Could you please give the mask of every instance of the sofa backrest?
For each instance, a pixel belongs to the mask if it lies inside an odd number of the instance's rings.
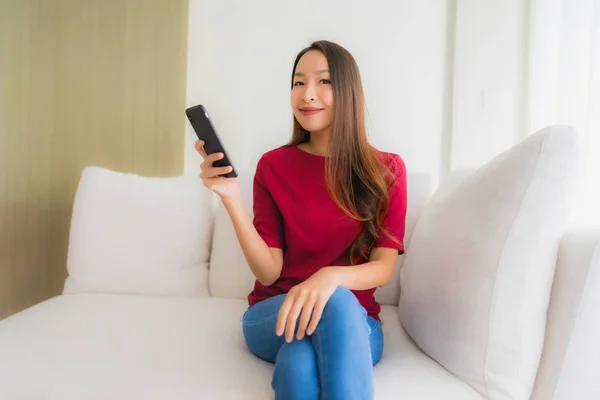
[[[225,298],[246,299],[253,287],[255,279],[251,272],[240,247],[230,219],[224,207],[220,203],[216,211],[210,262],[209,263],[209,289],[211,296]],[[432,191],[432,184],[430,176],[424,173],[409,173],[407,178],[408,190],[408,206],[406,224],[405,244],[408,248],[411,234],[420,214]],[[399,272],[405,256],[400,255],[398,259],[395,275],[390,283],[376,291],[376,298],[382,304],[397,305],[400,293]],[[252,171],[239,171],[239,182],[244,202],[252,217],[252,186],[254,175]]]
[[[561,239],[548,312],[544,347],[531,400],[599,399],[600,387],[600,300],[600,227],[570,226]]]

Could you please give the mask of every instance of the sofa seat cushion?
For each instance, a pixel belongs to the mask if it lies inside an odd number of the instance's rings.
[[[273,398],[270,382],[273,366],[253,356],[246,348],[240,328],[242,314],[248,305],[245,301],[233,299],[195,298],[109,294],[76,294],[57,296],[0,321],[0,376],[4,377],[0,390],[0,398],[86,399],[252,399],[261,400]],[[382,312],[386,341],[384,355],[375,370],[376,399],[429,399],[436,398],[468,400],[483,398],[416,348],[401,328],[396,307],[384,306]]]

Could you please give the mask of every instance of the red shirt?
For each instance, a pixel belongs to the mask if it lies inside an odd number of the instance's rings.
[[[254,178],[253,197],[254,227],[269,247],[282,249],[284,254],[281,274],[275,283],[267,287],[256,280],[254,289],[248,296],[249,306],[270,297],[288,292],[292,287],[307,279],[322,267],[348,265],[347,257],[349,249],[361,230],[362,223],[349,217],[337,206],[328,193],[325,184],[325,157],[309,153],[295,146],[282,146],[264,154],[258,162]],[[382,157],[398,178],[390,190],[390,205],[384,221],[385,228],[402,243],[396,243],[382,233],[373,247],[386,247],[398,249],[400,254],[405,253],[403,244],[407,201],[406,196],[406,172],[403,160],[396,154],[381,152]],[[362,306],[366,309],[369,316],[379,319],[380,306],[374,297],[375,288],[353,291]],[[364,258],[360,263],[369,261]]]

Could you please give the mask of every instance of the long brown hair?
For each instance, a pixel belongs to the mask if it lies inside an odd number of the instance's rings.
[[[317,41],[299,52],[295,60],[292,73],[292,90],[294,76],[298,62],[305,53],[312,50],[320,51],[327,58],[334,96],[334,116],[329,143],[330,155],[326,161],[325,180],[329,194],[342,211],[350,217],[363,223],[363,228],[351,247],[348,255],[351,265],[359,255],[368,259],[374,242],[381,232],[398,241],[382,228],[383,221],[389,206],[389,197],[388,188],[394,176],[382,160],[378,151],[368,143],[365,125],[364,97],[359,69],[353,56],[340,45],[327,41]],[[310,140],[310,132],[305,131],[294,116],[292,137],[286,146],[294,146]]]

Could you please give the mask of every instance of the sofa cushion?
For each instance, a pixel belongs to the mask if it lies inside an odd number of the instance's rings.
[[[561,239],[559,253],[549,309],[545,343],[532,400],[556,400],[589,399],[600,394],[600,328],[600,228],[580,227],[572,227]]]
[[[99,167],[88,167],[82,173],[74,201],[67,260],[68,277],[65,283],[64,294],[92,292],[198,296],[208,296],[207,272],[212,224],[212,195],[197,177],[178,176],[168,177],[147,177],[114,171]]]
[[[216,210],[213,244],[210,263],[209,280],[210,292],[213,297],[245,299],[253,287],[255,279],[246,261],[238,241],[229,216],[224,206],[220,203]],[[406,222],[405,243],[409,242],[414,227],[420,214],[422,208],[431,194],[431,179],[429,175],[424,173],[409,173],[407,177],[408,193],[408,202]],[[375,297],[382,305],[397,305],[400,293],[399,272],[405,255],[399,255],[395,275],[389,284],[375,291]],[[251,217],[252,215],[252,188],[254,173],[247,171],[240,171],[238,179],[244,202]]]
[[[543,346],[546,318],[559,240],[564,231],[572,199],[571,187],[577,162],[577,145],[575,132],[568,127],[556,126],[539,131],[463,178],[439,189],[425,208],[415,229],[402,273],[402,289],[399,306],[401,320],[408,333],[423,350],[451,372],[470,384],[489,399],[528,399],[531,394]]]
[[[407,206],[406,225],[404,241],[406,252],[410,251],[410,242],[414,228],[418,220],[423,209],[431,195],[432,187],[431,175],[424,173],[415,173],[407,174]],[[401,287],[400,280],[400,272],[403,266],[405,254],[399,255],[396,263],[396,267],[393,278],[387,285],[378,288],[375,292],[375,298],[380,304],[397,306],[399,299]]]
[[[274,398],[270,385],[273,365],[256,358],[246,348],[241,329],[241,318],[247,304],[244,300],[96,294],[59,295],[0,322],[0,375],[3,379],[0,388],[0,399],[90,400],[103,399],[125,400],[136,399],[247,399],[263,400]],[[383,307],[382,314],[385,338],[384,355],[374,371],[376,400],[408,399],[415,400],[445,399],[450,400],[484,400],[479,394],[418,350],[400,327],[396,307]]]

